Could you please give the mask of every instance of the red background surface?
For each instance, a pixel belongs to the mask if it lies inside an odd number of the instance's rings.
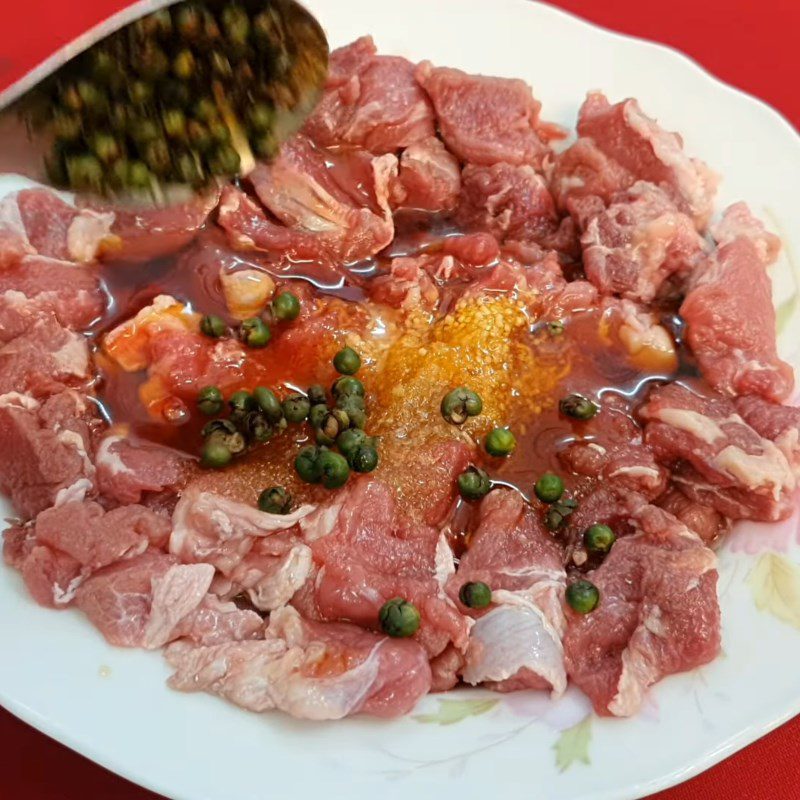
[[[559,0],[553,4],[615,30],[667,43],[689,54],[716,76],[771,103],[796,125],[800,125],[799,57],[800,3],[794,0],[673,0],[660,4],[636,0]],[[157,800],[157,796],[122,780],[31,729],[0,709],[0,750],[4,767],[0,785],[0,797],[16,797],[28,800]],[[800,796],[800,717],[704,774],[676,788],[653,796],[652,800],[713,800],[717,798],[744,800],[792,800]],[[4,6],[0,38],[0,87],[5,86],[48,54],[58,44],[71,40],[75,34],[107,13],[127,4],[122,0],[84,0],[74,3],[63,0],[12,0]],[[11,657],[5,647],[2,657]],[[659,746],[655,740],[646,746]]]

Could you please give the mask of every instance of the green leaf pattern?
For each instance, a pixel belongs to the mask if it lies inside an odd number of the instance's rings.
[[[418,722],[427,724],[450,725],[470,717],[479,716],[492,710],[500,701],[495,699],[475,699],[471,700],[438,700],[439,708],[435,713],[417,715],[412,718]]]
[[[590,764],[589,748],[592,734],[592,714],[585,717],[582,721],[563,731],[553,747],[556,755],[556,765],[559,771],[563,772],[570,768],[574,763]]]
[[[748,580],[756,606],[761,611],[765,611],[800,631],[800,568],[786,557],[779,554],[770,552],[762,554],[751,571]]]

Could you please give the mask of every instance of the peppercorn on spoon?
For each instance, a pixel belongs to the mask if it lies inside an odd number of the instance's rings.
[[[167,0],[148,0],[129,7],[86,34],[0,94],[0,171],[16,172],[63,189],[109,197],[119,201],[166,203],[218,182],[247,174],[259,159],[270,159],[284,140],[297,130],[318,101],[327,72],[328,44],[316,19],[294,0],[202,0],[172,3]]]

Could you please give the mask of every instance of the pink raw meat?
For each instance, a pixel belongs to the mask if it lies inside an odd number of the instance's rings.
[[[388,273],[374,278],[369,287],[370,296],[374,301],[399,308],[409,310],[420,308],[431,310],[437,307],[439,299],[438,289],[426,268],[432,257],[423,256],[421,257],[402,257],[393,259]]]
[[[674,516],[690,530],[694,533],[708,546],[714,545],[731,530],[731,521],[711,506],[697,502],[691,499],[679,489],[672,488],[658,500],[657,505]]]
[[[655,298],[665,281],[673,277],[686,278],[705,260],[706,246],[690,218],[677,210],[666,194],[652,183],[638,182],[623,195],[619,195],[610,207],[589,222],[581,239],[584,270],[590,281],[604,294],[618,294],[631,299],[649,302]]]
[[[329,56],[328,73],[326,80],[326,88],[333,88],[347,82],[353,75],[359,73],[373,58],[377,52],[372,36],[364,36],[332,51]]]
[[[743,201],[732,205],[726,209],[721,220],[710,227],[710,231],[719,247],[729,244],[741,236],[751,240],[756,248],[762,261],[767,265],[774,263],[778,256],[781,246],[780,239],[775,235],[767,231],[762,221],[754,217],[748,206]]]
[[[559,221],[553,200],[542,177],[529,165],[517,166],[506,163],[496,163],[490,167],[468,165],[463,172],[463,188],[456,216],[458,223],[466,229],[488,231],[500,240],[509,239],[543,244],[558,231]]]
[[[29,396],[11,392],[0,397],[0,445],[5,453],[14,453],[14,458],[0,461],[0,489],[9,495],[17,513],[24,518],[33,517],[56,501],[60,492],[73,488],[73,492],[88,491],[92,488],[93,468],[88,456],[90,445],[90,419],[84,399],[75,392],[67,392],[53,397],[43,403]]]
[[[87,342],[85,338],[62,327],[52,313],[41,316],[26,332],[0,347],[0,394],[11,392],[28,392],[35,396],[41,396],[59,392],[69,387],[84,385],[90,376],[90,360]]]
[[[433,66],[430,62],[424,62],[417,67],[416,77],[433,102],[441,134],[449,150],[465,162],[488,166],[501,162],[517,165],[529,164],[538,167],[550,150],[540,136],[539,113],[541,104],[533,98],[530,87],[521,80],[471,75],[456,69]]]
[[[718,655],[720,644],[720,615],[716,592],[717,576],[715,556],[696,536],[674,517],[661,509],[643,503],[630,514],[629,521],[638,532],[616,541],[600,567],[586,576],[599,588],[600,600],[595,610],[583,615],[568,611],[568,627],[564,642],[567,668],[570,679],[589,696],[597,713],[601,715],[630,716],[639,710],[648,687],[667,675],[696,668],[713,660]]]
[[[649,181],[659,186],[670,195],[680,210],[692,217],[699,229],[705,228],[711,214],[718,178],[701,160],[689,158],[683,151],[682,137],[661,129],[656,122],[644,114],[635,99],[628,99],[612,106],[601,92],[590,92],[580,110],[577,128],[580,137],[590,137],[601,151],[639,179]]]
[[[18,307],[23,303],[32,310],[52,311],[62,326],[79,331],[86,328],[104,312],[106,301],[101,288],[98,272],[93,268],[36,255],[24,257],[14,267],[0,271],[0,320],[6,313],[6,307]],[[8,341],[15,326],[1,323],[3,340]]]
[[[781,450],[794,471],[796,476],[800,477],[800,408],[773,403],[755,395],[736,398],[734,402],[737,411],[743,418],[758,434],[771,441]]]
[[[500,247],[495,237],[487,233],[472,233],[445,237],[442,243],[442,252],[447,255],[451,255],[466,265],[478,267],[488,266],[496,262],[500,255]]]
[[[144,261],[164,256],[178,251],[193,240],[219,202],[221,193],[217,189],[194,196],[190,200],[162,207],[113,205],[114,222],[110,232],[117,238],[115,244],[99,255],[106,260]],[[103,211],[108,209],[108,205],[99,204],[91,206]]]
[[[457,205],[461,188],[461,170],[458,160],[448,152],[440,140],[432,136],[406,148],[400,157],[398,178],[392,187],[390,201],[394,208],[409,208],[434,212],[451,210]]]
[[[27,189],[17,193],[17,204],[30,243],[39,255],[69,261],[90,262],[95,260],[108,250],[116,247],[117,242],[111,230],[115,214],[108,212],[101,212],[86,208],[79,209],[59,198],[55,193],[45,189]]]
[[[430,102],[414,77],[415,65],[402,57],[374,55],[366,58],[358,51],[349,50],[345,58],[336,59],[334,85],[329,78],[325,93],[302,130],[319,144],[324,146],[346,144],[361,146],[377,154],[389,153],[434,135],[434,115]],[[346,76],[344,68],[346,61],[351,70]]]
[[[161,491],[165,489],[175,489],[183,476],[189,459],[182,453],[147,441],[129,438],[109,433],[98,444],[95,459],[97,485],[101,496],[122,504],[140,502],[144,493]]]
[[[757,233],[755,239],[745,233],[741,233],[721,246],[697,280],[681,306],[680,312],[687,324],[687,340],[707,381],[721,392],[732,395],[755,394],[780,402],[790,396],[794,383],[793,369],[778,357],[776,341],[776,318],[772,300],[771,283],[762,254],[766,251],[763,237]],[[735,208],[727,213],[737,214]]]
[[[167,661],[177,671],[170,679],[171,687],[185,691],[210,691],[248,710],[262,712],[276,708],[298,718],[319,720],[336,719],[360,713],[382,717],[394,717],[407,713],[430,688],[431,674],[424,651],[416,642],[381,637],[348,624],[308,622],[300,618],[295,609],[285,608],[272,613],[265,640],[225,644],[215,647],[198,647],[182,642],[171,645],[166,652]]]
[[[370,181],[358,186],[365,193],[361,202],[356,203],[351,194],[335,181],[325,163],[324,155],[306,138],[299,136],[284,146],[280,157],[269,165],[260,165],[250,176],[261,200],[280,222],[276,222],[243,193],[229,186],[224,189],[219,212],[219,223],[228,233],[232,243],[240,248],[266,250],[283,258],[314,259],[338,264],[360,260],[375,254],[391,242],[394,234],[394,225],[388,203],[389,184],[397,172],[397,159],[390,155],[370,159]]]
[[[447,589],[463,612],[477,618],[472,628],[461,674],[465,681],[472,684],[482,683],[498,691],[551,688],[555,693],[562,693],[566,687],[561,640],[565,626],[562,603],[566,577],[559,547],[546,531],[532,509],[516,491],[496,488],[481,502],[477,527],[469,540],[469,547],[461,558],[457,572],[448,582]],[[462,605],[458,599],[462,584],[476,581],[485,582],[492,590],[492,605],[484,612],[476,612]]]
[[[696,394],[678,384],[670,384],[652,391],[639,413],[646,422],[645,440],[661,462],[679,466],[672,477],[692,499],[708,503],[726,516],[771,521],[787,518],[794,509],[793,493],[796,487],[796,478],[783,452],[770,440],[761,436],[740,417],[731,401],[722,397],[707,397]]]
[[[431,656],[439,655],[451,640],[462,649],[467,643],[468,623],[444,592],[444,583],[453,571],[453,556],[445,536],[432,526],[412,523],[398,510],[393,490],[380,481],[362,478],[350,482],[337,498],[334,506],[322,509],[301,522],[305,540],[310,546],[318,572],[313,584],[312,596],[303,598],[301,610],[308,616],[331,621],[348,620],[369,628],[378,629],[378,612],[385,602],[395,597],[402,597],[416,605],[421,615],[421,626],[415,637]]]
[[[637,180],[634,175],[599,149],[592,139],[579,138],[574,144],[555,157],[554,164],[550,177],[550,188],[559,208],[574,214],[576,207],[574,203],[581,198],[600,199],[599,209],[611,202],[613,197],[619,192],[630,187]]]

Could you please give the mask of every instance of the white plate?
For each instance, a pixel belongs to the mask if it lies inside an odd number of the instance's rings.
[[[729,539],[720,558],[720,588],[723,616],[723,655],[704,670],[664,680],[651,694],[651,700],[638,718],[620,721],[589,717],[587,701],[572,693],[554,706],[543,694],[494,695],[470,690],[424,699],[413,716],[392,723],[357,719],[327,724],[300,723],[280,716],[246,714],[210,696],[174,694],[163,685],[169,671],[158,655],[110,648],[77,612],[52,612],[35,606],[12,571],[0,570],[0,701],[13,713],[76,750],[136,782],[179,800],[254,800],[267,797],[346,797],[350,800],[441,797],[443,790],[465,800],[498,796],[506,800],[620,800],[636,798],[689,777],[760,736],[800,710],[800,556],[798,518],[776,526],[748,526]],[[649,113],[685,136],[687,152],[705,159],[724,176],[719,207],[743,197],[783,235],[787,253],[774,272],[784,355],[800,366],[797,268],[791,266],[791,249],[800,253],[800,142],[788,123],[765,105],[717,82],[686,58],[666,48],[609,33],[546,6],[515,0],[308,0],[336,46],[370,32],[382,50],[478,72],[525,78],[543,102],[545,118],[572,126],[585,91],[600,87],[614,100],[636,95]]]

